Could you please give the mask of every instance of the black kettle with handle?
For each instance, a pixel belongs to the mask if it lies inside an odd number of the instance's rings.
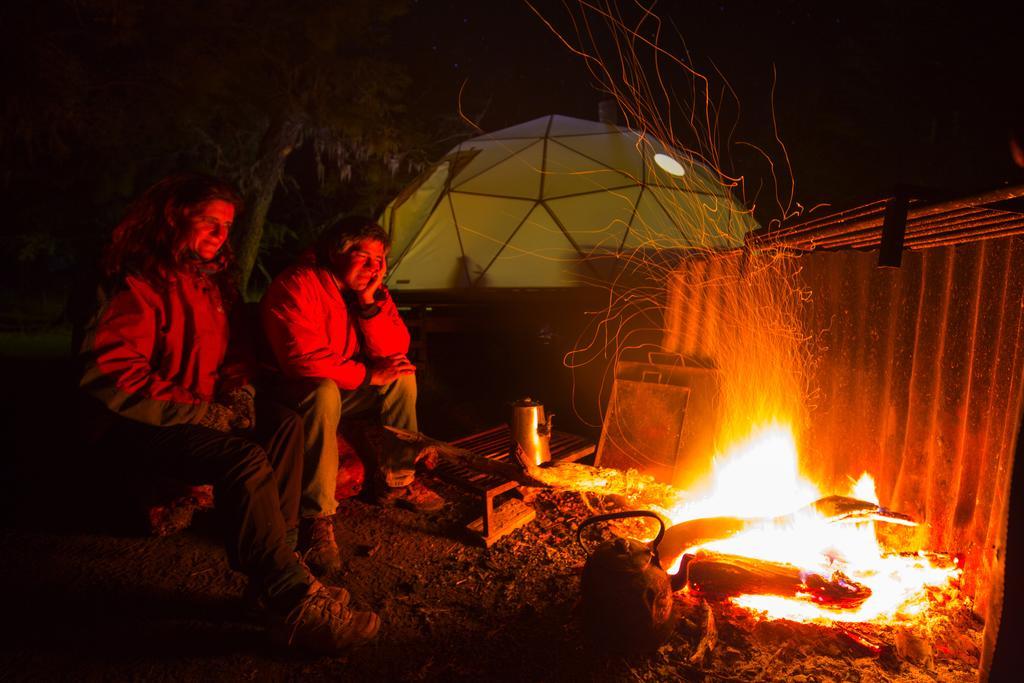
[[[655,649],[668,640],[678,620],[672,595],[675,588],[672,580],[660,564],[657,548],[665,532],[665,524],[658,515],[650,511],[626,511],[593,516],[583,521],[577,529],[578,542],[589,552],[581,578],[581,605],[584,630],[590,639],[603,648],[618,653],[637,653]],[[591,551],[583,541],[582,532],[587,527],[600,522],[634,517],[648,517],[658,520],[660,527],[657,537],[650,543],[620,537],[602,543]]]

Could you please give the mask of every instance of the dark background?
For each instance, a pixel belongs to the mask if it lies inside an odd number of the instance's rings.
[[[5,433],[15,433],[15,456],[4,461],[13,481],[44,481],[77,451],[59,437],[40,458],[40,435],[62,432],[72,374],[66,361],[69,323],[65,302],[79,271],[89,267],[129,199],[170,171],[187,168],[225,175],[253,194],[268,132],[282,112],[302,120],[303,134],[274,186],[254,286],[256,291],[331,220],[348,212],[376,213],[424,167],[465,138],[553,113],[594,120],[609,83],[601,83],[556,35],[617,64],[609,26],[575,3],[508,0],[352,0],[242,1],[47,0],[0,7],[0,66],[4,99],[0,115],[0,356],[9,385],[26,389]],[[1009,157],[1010,131],[1024,124],[1020,19],[1008,3],[923,2],[662,2],[653,6],[660,23],[626,0],[602,7],[667,51],[659,62],[668,96],[654,99],[655,116],[620,124],[674,126],[681,144],[720,151],[722,171],[743,178],[742,194],[763,224],[821,203],[841,207],[909,184],[962,193],[1024,179]],[[595,434],[609,358],[596,354],[593,372],[582,380],[563,365],[598,304],[585,293],[565,298],[525,297],[519,305],[469,308],[475,331],[436,336],[422,382],[431,400],[422,404],[424,430],[448,439],[502,419],[508,401],[530,393],[560,414],[555,423]],[[691,80],[673,56],[708,76],[720,135],[711,141],[686,132]],[[4,503],[4,516],[39,505],[30,485]],[[648,78],[655,78],[653,53],[641,47],[636,59]]]
[[[256,299],[264,285],[329,223],[347,212],[377,214],[417,173],[463,139],[553,113],[595,120],[599,104],[635,67],[645,83],[665,90],[623,99],[620,123],[659,132],[671,129],[674,142],[715,157],[762,224],[886,194],[898,183],[963,193],[1023,179],[1008,153],[1010,131],[1024,119],[1018,17],[989,4],[911,0],[899,3],[741,2],[662,2],[648,15],[635,2],[601,3],[442,0],[304,0],[288,3],[259,0],[159,3],[136,0],[48,0],[0,8],[0,63],[5,74],[0,183],[5,210],[0,233],[0,331],[37,333],[66,329],[72,315],[65,305],[69,289],[77,289],[128,200],[169,171],[195,168],[238,181],[252,206],[261,195],[270,201],[249,296]],[[516,295],[511,309],[463,317],[488,320],[484,339],[455,335],[435,340],[435,361],[479,359],[486,380],[501,365],[517,367],[496,391],[495,407],[549,378],[562,414],[582,413],[580,424],[599,425],[600,390],[610,359],[598,352],[581,388],[566,390],[581,375],[564,369],[564,354],[577,347],[603,293],[537,301]],[[283,149],[268,143],[280,121],[292,121],[301,131],[290,146],[280,179],[261,183],[261,169]],[[694,103],[702,101],[684,64],[705,75],[712,112],[689,125]],[[612,78],[601,80],[569,46],[602,59]],[[627,112],[637,101],[650,107],[639,119]],[[8,335],[6,345],[26,343]],[[239,221],[235,239],[248,228]]]
[[[1010,127],[1024,120],[1024,98],[1020,86],[1019,15],[990,3],[908,1],[899,3],[721,2],[662,2],[653,9],[662,18],[657,42],[672,55],[684,57],[711,80],[713,94],[727,80],[735,94],[720,106],[723,130],[737,124],[734,136],[723,140],[723,153],[736,152],[735,142],[747,141],[761,146],[784,176],[786,160],[775,131],[787,149],[798,200],[806,205],[827,202],[843,203],[888,192],[896,182],[956,190],[1004,182],[1013,172],[1006,146]],[[417,96],[409,99],[425,111],[450,112],[465,79],[464,108],[488,131],[551,113],[595,119],[600,95],[581,58],[573,55],[522,2],[510,0],[485,3],[416,2],[409,16],[395,26],[396,48],[409,56]],[[580,15],[556,1],[533,4],[565,36],[573,38],[571,17]],[[683,68],[669,64],[662,75],[678,90],[672,106],[659,108],[664,118],[681,116],[685,99]],[[747,177],[750,194],[767,181],[767,169],[743,157],[732,170]],[[630,3],[617,3],[626,24],[639,16]],[[657,24],[647,20],[639,33],[652,38]],[[598,41],[608,33],[591,19]],[[639,56],[647,68],[652,64],[646,51]],[[772,203],[763,190],[758,204]],[[762,217],[771,218],[774,207],[766,207]],[[777,131],[772,130],[772,109],[777,121]]]
[[[0,9],[0,47],[5,75],[0,186],[4,201],[1,274],[6,325],[34,322],[40,291],[52,290],[43,309],[50,315],[76,264],[92,258],[128,200],[171,169],[194,168],[227,175],[252,194],[261,141],[276,113],[289,103],[301,109],[308,127],[274,191],[255,284],[257,288],[333,217],[351,211],[377,213],[419,170],[475,131],[468,119],[487,132],[551,113],[594,119],[605,88],[554,33],[617,66],[607,21],[573,3],[539,2],[400,1],[155,3],[106,0],[51,0]],[[723,171],[744,179],[740,192],[763,223],[824,203],[841,206],[883,194],[899,183],[963,192],[1019,178],[1008,153],[1009,131],[1023,119],[1017,16],[992,4],[912,1],[898,3],[732,2],[659,3],[645,20],[635,3],[613,3],[606,9],[708,77],[720,135],[709,141],[685,133],[691,82],[682,67],[663,55],[660,74],[670,94],[653,98],[656,117],[620,118],[620,123],[674,125],[679,143],[718,150]],[[635,62],[654,79],[654,54],[641,48]]]

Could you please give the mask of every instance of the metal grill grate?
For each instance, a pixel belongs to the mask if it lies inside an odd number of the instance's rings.
[[[503,515],[502,509],[495,510],[494,500],[497,496],[516,488],[518,483],[495,475],[483,473],[452,463],[441,461],[434,472],[444,480],[480,498],[483,513],[482,517],[469,525],[470,531],[479,535],[487,546],[492,545],[498,538],[533,519],[532,509],[528,508],[518,501],[510,501],[503,506],[513,503],[516,510]],[[495,461],[514,462],[511,458],[512,439],[508,425],[501,425],[451,442],[456,446],[472,451],[478,455]],[[584,438],[556,430],[552,432],[550,443],[552,462],[575,462],[595,452],[595,444]]]

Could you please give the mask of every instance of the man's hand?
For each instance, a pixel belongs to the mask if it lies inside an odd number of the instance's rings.
[[[415,367],[404,354],[381,359],[376,359],[372,364],[368,366],[368,370],[370,377],[369,384],[375,386],[381,386],[389,384],[397,379],[401,376],[415,373]]]
[[[382,260],[379,268],[375,275],[371,278],[366,287],[358,293],[359,300],[362,305],[367,306],[376,303],[375,296],[377,291],[381,288],[383,280],[386,274],[387,268],[386,260]]]
[[[236,429],[246,430],[255,426],[255,416],[254,391],[252,387],[247,385],[228,392],[223,398],[224,403],[230,408],[234,415],[231,426]]]
[[[198,423],[201,426],[221,432],[226,433],[232,431],[232,423],[237,419],[233,411],[229,407],[222,403],[213,402],[209,404],[208,408]]]

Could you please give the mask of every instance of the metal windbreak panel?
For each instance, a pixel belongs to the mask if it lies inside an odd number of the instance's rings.
[[[1022,408],[1024,320],[1024,244],[1015,237],[904,253],[900,269],[877,269],[877,252],[815,252],[792,258],[785,270],[795,286],[792,295],[803,297],[798,309],[809,352],[807,411],[800,433],[802,470],[822,486],[838,486],[867,470],[875,479],[881,502],[928,522],[928,547],[966,554],[966,587],[976,598],[980,615],[989,611],[989,591],[1002,580],[1008,489]],[[732,296],[751,276],[742,256],[724,259],[686,261],[674,275],[670,288],[664,344],[669,351],[712,359],[729,349],[720,332],[735,312],[737,297]]]
[[[714,439],[719,419],[719,396],[718,373],[715,369],[658,363],[618,362],[609,408],[606,412],[595,464],[627,470],[636,469],[661,481],[685,489],[705,480],[711,474]]]
[[[653,476],[660,481],[671,482],[677,460],[683,425],[686,418],[686,407],[690,392],[687,387],[617,378],[614,385],[599,444],[596,462],[601,467],[613,467],[623,470],[635,469]]]

